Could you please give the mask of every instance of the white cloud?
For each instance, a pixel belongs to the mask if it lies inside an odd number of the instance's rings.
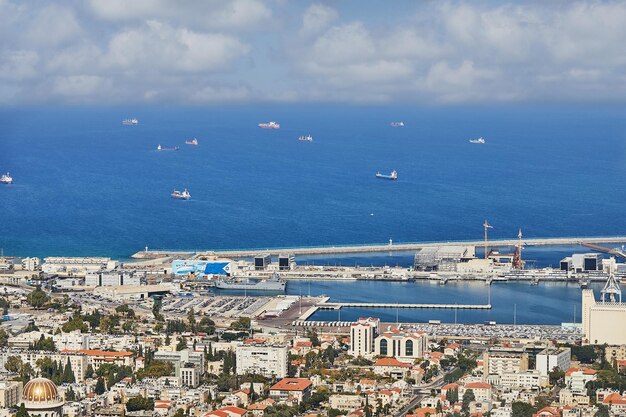
[[[103,65],[113,68],[118,68],[135,73],[148,71],[152,72],[171,73],[182,72],[195,73],[222,70],[229,67],[234,60],[248,53],[250,48],[234,37],[217,33],[203,33],[191,31],[187,29],[177,29],[157,21],[150,21],[141,28],[125,30],[114,35],[109,43],[107,52],[103,57]]]
[[[88,75],[73,75],[71,76],[59,77],[55,79],[53,84],[52,93],[56,95],[68,97],[93,97],[97,93],[101,93],[111,88],[112,84],[110,80],[98,76]]]
[[[22,81],[35,78],[37,76],[38,72],[36,67],[39,61],[39,56],[36,51],[26,50],[5,50],[0,55],[0,78],[7,80]]]
[[[45,46],[54,46],[62,44],[74,39],[80,35],[82,31],[81,27],[77,20],[75,12],[71,9],[53,4],[36,10],[33,17],[28,19],[27,25],[23,34],[23,40],[30,45]]]
[[[206,28],[228,28],[245,29],[249,27],[256,27],[272,17],[272,12],[261,0],[233,0],[229,1],[213,0],[182,0],[178,1],[160,0],[90,0],[90,6],[95,15],[102,19],[114,21],[132,21],[161,20],[176,24],[199,26]]]
[[[338,12],[334,9],[328,6],[321,4],[313,4],[306,9],[304,14],[300,33],[305,36],[316,34],[328,27],[328,25],[338,18]]]

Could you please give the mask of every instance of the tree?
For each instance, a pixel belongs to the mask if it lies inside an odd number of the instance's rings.
[[[17,411],[15,415],[15,417],[30,417],[30,416],[25,407],[25,405],[26,404],[22,403],[21,404]]]
[[[532,417],[536,410],[533,406],[527,403],[523,402],[512,402],[512,412],[511,417]]]
[[[466,389],[464,393],[462,399],[462,411],[467,414],[469,411],[469,404],[474,401],[475,401],[475,395],[472,389]]]
[[[606,405],[601,403],[597,405],[597,410],[594,416],[595,417],[609,417],[609,407]]]
[[[40,339],[31,345],[30,347],[32,350],[47,351],[55,351],[56,349],[55,344],[51,336],[50,338],[45,338],[43,334],[41,334]]]
[[[565,374],[564,373],[559,367],[555,366],[549,373],[549,381],[551,385],[553,385],[557,384],[560,380],[564,378]]]
[[[0,298],[0,308],[2,309],[2,313],[3,315],[7,315],[8,314],[8,310],[10,306],[8,301],[5,298],[1,297]]]
[[[6,347],[8,343],[8,335],[4,329],[2,328],[0,328],[0,347]]]
[[[446,400],[451,404],[458,402],[458,389],[448,389],[446,392]]]
[[[197,326],[197,332],[202,332],[211,335],[215,333],[215,325],[214,321],[207,317],[203,317],[200,321]]]
[[[126,410],[129,411],[152,410],[154,410],[154,400],[151,398],[146,398],[141,396],[137,396],[129,399],[126,404]]]
[[[5,367],[9,372],[16,373],[20,372],[23,364],[21,358],[17,356],[9,356],[5,364]]]
[[[71,366],[70,360],[68,357],[63,373],[63,383],[72,383],[76,382],[74,373]]]
[[[67,333],[75,330],[79,330],[82,332],[88,332],[88,326],[83,319],[80,314],[76,314],[65,323],[64,323],[62,327],[62,331]]]
[[[181,351],[187,348],[187,341],[185,337],[180,337],[176,346],[176,350],[179,351]]]
[[[97,381],[96,385],[94,389],[95,394],[100,395],[102,395],[106,390],[104,379],[103,377],[99,377]]]
[[[27,301],[32,307],[36,308],[40,308],[44,306],[49,300],[49,298],[43,290],[39,284],[34,291],[30,293],[27,297]]]
[[[179,408],[176,412],[173,417],[185,417],[185,412],[183,408]]]
[[[189,327],[192,333],[196,333],[196,327],[195,312],[193,308],[191,308],[188,313],[187,316],[187,317],[189,323]]]
[[[89,363],[86,369],[85,374],[86,378],[92,378],[94,374],[95,373],[92,365],[90,364]]]
[[[231,323],[230,328],[235,330],[242,331],[249,331],[251,326],[251,319],[248,317],[240,317],[235,321]]]
[[[100,326],[100,331],[103,333],[110,333],[111,331],[113,326],[113,322],[111,318],[107,316],[101,318],[99,328]]]
[[[125,315],[131,311],[131,310],[128,305],[129,304],[123,304],[115,308],[116,313],[125,314]]]
[[[135,323],[133,321],[129,320],[128,320],[124,322],[121,329],[128,333],[133,332],[135,327]]]

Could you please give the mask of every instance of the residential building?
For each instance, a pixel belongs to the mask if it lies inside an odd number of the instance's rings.
[[[329,397],[329,403],[331,408],[346,412],[362,407],[365,403],[365,398],[359,395],[353,394],[334,394]]]
[[[401,361],[411,363],[418,358],[423,358],[425,353],[427,352],[428,340],[427,334],[423,332],[417,332],[412,329],[395,328],[387,331],[375,338],[375,354],[399,359]]]
[[[238,375],[253,374],[258,374],[269,378],[274,377],[279,378],[283,378],[287,376],[288,366],[288,347],[283,345],[270,345],[263,343],[251,343],[237,346],[236,351],[236,370]]]
[[[541,375],[547,376],[555,367],[564,372],[570,367],[571,355],[571,348],[547,348],[537,354],[536,359],[536,369],[540,371]]]
[[[519,348],[511,347],[513,348],[499,347],[493,347],[484,353],[483,357],[484,369],[483,374],[488,375],[495,374],[500,375],[507,373],[522,372],[528,370],[528,355],[523,347]]]
[[[19,406],[22,401],[22,382],[14,381],[0,381],[0,408],[9,408]]]
[[[181,365],[180,370],[181,385],[194,388],[200,385],[200,370],[197,364],[188,362]]]
[[[374,364],[374,373],[378,375],[384,376],[388,376],[397,379],[401,379],[405,377],[411,371],[412,365],[405,362],[402,362],[394,358],[379,358]]]
[[[586,393],[586,384],[591,381],[596,381],[596,371],[592,369],[582,367],[584,368],[570,368],[566,370],[565,375],[565,386],[575,394]]]
[[[285,402],[289,401],[299,403],[311,396],[313,383],[311,381],[305,378],[285,378],[270,387],[269,397],[280,402]]]
[[[181,369],[188,363],[194,364],[200,373],[202,373],[204,368],[204,356],[203,352],[197,352],[190,349],[185,349],[180,351],[166,351],[160,350],[154,353],[154,359],[157,360],[167,361],[173,363],[175,370],[175,376],[181,379]]]
[[[356,357],[361,356],[365,357],[374,354],[374,340],[378,333],[378,329],[380,321],[378,318],[373,318],[360,318],[357,322],[352,324],[350,330],[350,345],[349,354]]]

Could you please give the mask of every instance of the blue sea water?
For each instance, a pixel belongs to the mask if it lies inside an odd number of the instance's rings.
[[[626,119],[623,107],[559,106],[445,107],[435,108],[298,105],[185,108],[148,107],[140,108],[79,107],[2,109],[0,113],[0,171],[10,171],[15,179],[14,185],[0,187],[0,246],[11,255],[102,255],[123,258],[142,248],[181,249],[258,248],[384,242],[391,238],[396,242],[480,239],[485,217],[494,227],[489,234],[494,238],[513,238],[522,226],[525,237],[619,235],[626,230],[623,208],[626,197]],[[375,180],[374,172],[398,170],[398,182]],[[193,196],[190,201],[172,200],[170,192],[187,187]],[[257,123],[271,120],[281,122],[281,130],[258,130]],[[157,144],[182,147],[177,152],[156,152]],[[139,126],[121,126],[122,118],[138,117]],[[299,142],[297,136],[309,133],[315,137],[313,143]],[[485,137],[486,145],[470,145],[468,138]],[[199,147],[185,146],[183,141],[195,137],[200,141]],[[405,128],[390,128],[389,121],[404,120]]]

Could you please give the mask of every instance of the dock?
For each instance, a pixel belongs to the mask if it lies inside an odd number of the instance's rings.
[[[317,305],[318,309],[323,310],[337,310],[343,308],[386,308],[419,309],[452,309],[475,310],[488,310],[492,308],[492,304],[442,304],[432,303],[428,304],[420,303],[382,303],[360,302],[324,302]]]
[[[240,250],[197,250],[193,251],[185,250],[144,250],[136,253],[131,257],[141,259],[150,259],[167,256],[186,256],[199,253],[227,258],[246,258],[265,254],[276,256],[282,253],[288,253],[296,255],[316,255],[362,253],[416,251],[429,247],[452,246],[484,246],[484,240],[474,240],[472,241],[453,241],[416,243],[370,244],[358,245],[287,248],[263,248]],[[626,242],[626,236],[613,236],[611,237],[569,237],[525,239],[523,243],[527,246],[574,245],[610,244]],[[518,240],[514,239],[492,240],[488,243],[492,247],[512,247],[518,244]]]

